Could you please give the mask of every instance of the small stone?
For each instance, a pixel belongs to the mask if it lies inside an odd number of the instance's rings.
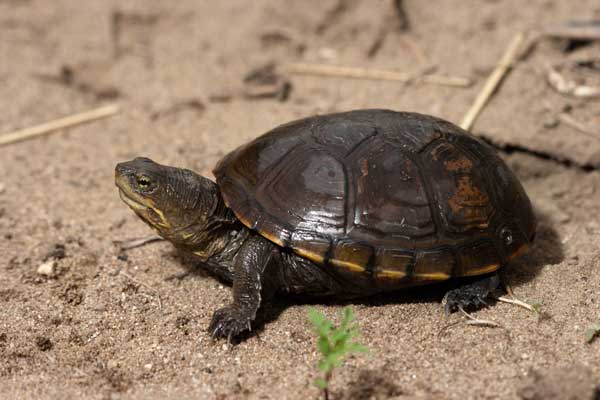
[[[151,363],[146,364],[144,365],[144,369],[148,370],[152,370],[153,366],[153,364]]]
[[[326,60],[332,60],[338,58],[338,55],[335,49],[324,47],[319,49],[317,53],[320,58]]]
[[[556,128],[559,124],[560,122],[557,117],[551,116],[544,118],[543,123],[543,127],[547,129],[551,129]]]
[[[122,398],[120,393],[116,392],[112,392],[110,395],[110,400],[120,400]]]
[[[107,362],[107,369],[114,369],[118,367],[118,362],[115,360],[112,359]]]
[[[96,304],[94,307],[94,311],[101,312],[105,312],[106,310],[107,309],[105,304]]]
[[[50,339],[45,337],[39,336],[36,339],[36,345],[40,351],[47,351],[52,349],[53,345]]]
[[[53,276],[55,271],[56,264],[56,260],[49,260],[39,265],[37,269],[37,273],[41,275],[48,276]]]

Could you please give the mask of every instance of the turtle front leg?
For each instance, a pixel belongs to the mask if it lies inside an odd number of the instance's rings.
[[[208,330],[212,336],[226,338],[230,341],[241,333],[251,329],[251,324],[254,320],[261,303],[261,293],[268,289],[263,287],[265,283],[263,277],[265,270],[271,259],[274,251],[274,244],[257,235],[249,238],[241,247],[234,259],[233,302],[229,305],[218,310],[214,313]]]
[[[481,308],[488,304],[484,301],[500,286],[500,279],[497,273],[489,276],[485,276],[475,282],[461,286],[455,289],[449,290],[444,297],[443,302],[445,311],[448,314],[460,308]]]

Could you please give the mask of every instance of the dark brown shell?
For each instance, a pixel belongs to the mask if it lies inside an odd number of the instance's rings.
[[[408,284],[446,279],[450,277],[477,275],[493,271],[526,247],[533,237],[536,224],[529,199],[518,180],[490,146],[449,122],[423,115],[382,110],[359,110],[350,112],[313,117],[282,125],[227,155],[217,166],[214,172],[226,203],[244,224],[280,246],[290,248],[298,254],[322,265],[333,265],[338,272],[358,276],[367,276],[376,281],[402,281]]]

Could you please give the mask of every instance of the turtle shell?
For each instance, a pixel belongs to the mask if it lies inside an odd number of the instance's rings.
[[[241,222],[276,244],[320,265],[333,268],[337,273],[368,277],[372,281],[400,281],[406,284],[444,280],[453,277],[479,275],[494,271],[523,250],[533,238],[536,224],[530,201],[519,181],[489,145],[449,122],[421,114],[383,110],[358,110],[303,119],[280,126],[230,153],[220,161],[214,172],[224,200]]]

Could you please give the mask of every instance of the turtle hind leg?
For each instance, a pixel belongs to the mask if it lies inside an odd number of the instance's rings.
[[[486,276],[476,281],[448,291],[444,297],[443,301],[445,312],[448,314],[461,308],[464,309],[478,309],[487,306],[486,300],[500,285],[500,279],[497,273],[492,275]]]

